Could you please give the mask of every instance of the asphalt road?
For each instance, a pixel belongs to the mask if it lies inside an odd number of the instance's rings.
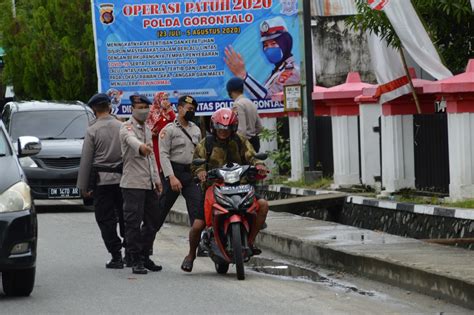
[[[146,275],[133,275],[130,269],[116,270],[106,270],[104,264],[108,258],[92,213],[82,207],[56,206],[52,207],[39,207],[39,238],[36,285],[30,298],[7,298],[0,292],[0,314],[169,314],[259,313],[268,314],[336,314],[427,313],[431,314],[450,313],[470,313],[467,310],[441,301],[374,282],[341,274],[334,275],[330,281],[322,283],[288,277],[276,276],[254,271],[249,266],[246,270],[247,276],[246,281],[236,281],[235,270],[232,266],[228,275],[222,276],[215,273],[213,265],[208,258],[198,258],[191,274],[182,273],[179,266],[187,250],[187,228],[179,226],[165,225],[155,241],[155,260],[163,265],[163,271]],[[264,252],[264,256],[285,260]]]

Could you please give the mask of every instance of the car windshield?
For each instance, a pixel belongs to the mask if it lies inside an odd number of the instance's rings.
[[[77,139],[84,138],[88,123],[88,114],[83,110],[48,110],[46,111],[39,111],[19,112],[14,114],[12,118],[12,126],[11,131],[12,137],[15,141],[21,136],[35,136],[41,139]]]
[[[7,141],[7,137],[3,131],[4,130],[0,128],[0,157],[8,156],[12,154],[10,147]]]

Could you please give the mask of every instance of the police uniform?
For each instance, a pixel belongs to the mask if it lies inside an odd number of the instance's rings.
[[[245,88],[254,98],[263,99],[269,98],[277,93],[282,92],[285,85],[300,84],[300,69],[294,57],[289,53],[288,57],[276,68],[272,72],[263,85],[260,83],[248,73],[244,80]],[[276,17],[263,21],[260,25],[261,42],[264,42],[268,40],[276,40],[284,33],[289,33],[285,22],[282,17]]]
[[[186,201],[187,208],[191,224],[196,219],[204,219],[203,215],[202,192],[199,185],[194,181],[191,168],[195,146],[199,143],[201,136],[201,132],[198,126],[190,121],[186,127],[181,125],[177,119],[172,123],[168,124],[160,133],[159,140],[160,161],[165,179],[163,183],[163,192],[160,198],[160,215],[159,228],[164,223],[165,219],[180,193],[172,190],[170,185],[169,176],[174,175],[180,181],[183,186],[181,192]]]
[[[122,245],[122,241],[117,234],[117,217],[119,217],[121,236],[124,237],[123,224],[122,195],[119,185],[121,178],[121,169],[122,161],[119,136],[119,131],[122,123],[110,115],[94,120],[87,129],[84,140],[78,176],[77,186],[83,191],[93,191],[93,195],[96,220],[99,226],[103,240],[107,249],[112,255],[120,253]],[[110,101],[107,95],[103,94],[97,94],[88,102],[89,106],[93,107],[97,104]]]
[[[124,202],[124,215],[126,231],[127,246],[127,250],[131,255],[134,261],[140,257],[148,257],[153,244],[157,229],[157,222],[159,210],[159,201],[157,192],[155,190],[155,183],[160,183],[153,153],[147,156],[143,156],[140,152],[139,149],[142,144],[148,144],[152,147],[152,138],[151,131],[146,123],[140,124],[133,116],[130,119],[122,124],[120,131],[120,138],[123,161],[123,172],[120,184],[122,190]]]

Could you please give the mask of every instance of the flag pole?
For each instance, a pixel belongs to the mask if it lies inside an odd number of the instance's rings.
[[[409,82],[410,87],[412,91],[412,95],[413,95],[417,110],[417,114],[421,114],[421,109],[418,97],[415,90],[411,76],[409,72],[409,71],[404,53],[402,48],[400,48],[400,53],[403,65]]]

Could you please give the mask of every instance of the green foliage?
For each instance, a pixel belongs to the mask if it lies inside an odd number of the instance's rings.
[[[87,100],[96,90],[97,85],[90,2],[81,0],[39,0],[17,1],[16,12],[16,18],[12,17],[11,0],[0,0],[0,44],[6,51],[5,61],[4,80],[14,86],[16,96],[23,99]]]
[[[413,5],[417,11],[434,43],[438,49],[448,68],[454,73],[459,73],[464,71],[468,60],[474,57],[474,15],[469,0],[412,0]],[[401,44],[399,39],[385,14],[381,11],[372,10],[367,4],[367,0],[356,0],[356,4],[359,14],[348,18],[347,23],[351,28],[365,32],[368,30],[387,40],[391,47],[400,48]]]
[[[303,180],[297,181],[289,181],[288,178],[277,178],[271,182],[273,183],[271,184],[281,184],[286,186],[299,188],[316,189],[326,189],[330,188],[331,184],[333,183],[333,179],[328,177],[322,177],[322,178],[316,181],[311,183],[307,183]]]
[[[279,123],[276,130],[265,129],[261,132],[259,136],[262,141],[271,141],[276,140],[278,145],[278,149],[268,152],[270,158],[276,165],[278,169],[272,173],[278,174],[280,173],[287,174],[291,168],[291,164],[290,145],[289,139],[285,139],[281,134],[282,125],[283,124]]]

